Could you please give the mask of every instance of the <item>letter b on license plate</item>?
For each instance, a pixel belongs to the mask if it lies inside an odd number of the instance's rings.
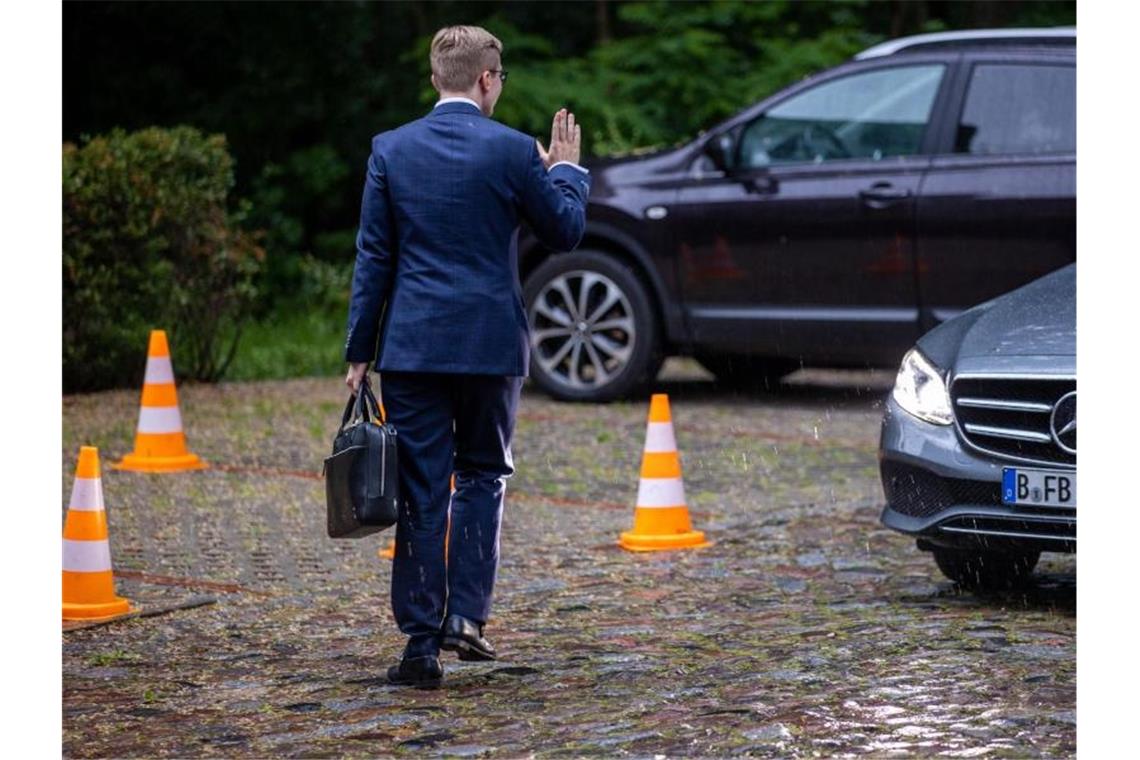
[[[1002,502],[1009,505],[1076,508],[1076,480],[1074,471],[1039,470],[1020,468],[1003,468],[1002,495]]]

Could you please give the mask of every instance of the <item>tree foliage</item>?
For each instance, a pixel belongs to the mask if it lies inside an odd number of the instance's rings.
[[[511,91],[500,100],[499,113],[504,121],[538,136],[549,130],[550,114],[562,105],[570,105],[584,125],[586,148],[596,156],[675,144],[720,121],[795,80],[844,60],[883,36],[862,30],[850,4],[809,5],[810,14],[780,2],[672,3],[654,0],[618,6],[617,16],[625,35],[596,45],[580,58],[552,58],[537,35],[523,33],[507,22],[493,18],[488,22],[502,38],[511,61],[522,59],[520,76],[510,79]]]

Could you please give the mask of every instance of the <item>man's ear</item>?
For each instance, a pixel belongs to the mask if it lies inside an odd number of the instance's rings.
[[[430,76],[430,81],[432,86],[437,92],[441,92],[437,82],[436,77],[433,72]]]

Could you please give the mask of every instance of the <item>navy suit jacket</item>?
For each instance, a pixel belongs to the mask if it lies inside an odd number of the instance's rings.
[[[545,169],[532,138],[486,117],[472,103],[450,102],[436,106],[428,116],[373,137],[363,195],[345,355],[348,362],[371,362],[378,356],[377,370],[526,376],[529,358],[529,333],[518,276],[517,243],[520,220],[526,220],[544,245],[559,251],[573,250],[583,237],[590,176],[568,163]]]

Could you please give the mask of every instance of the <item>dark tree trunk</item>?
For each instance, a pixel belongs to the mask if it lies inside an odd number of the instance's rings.
[[[892,0],[891,7],[890,36],[893,38],[921,32],[929,16],[929,10],[926,0]]]
[[[892,0],[891,5],[890,38],[896,38],[902,36],[902,34],[907,3],[903,0]]]
[[[608,0],[595,0],[595,11],[597,44],[602,44],[611,40],[611,33],[609,15]]]

